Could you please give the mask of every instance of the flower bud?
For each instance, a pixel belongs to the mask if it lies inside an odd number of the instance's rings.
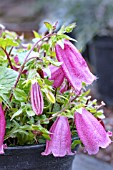
[[[31,102],[32,108],[36,115],[41,115],[42,114],[44,105],[42,93],[40,89],[40,87],[37,82],[34,82],[31,87]]]

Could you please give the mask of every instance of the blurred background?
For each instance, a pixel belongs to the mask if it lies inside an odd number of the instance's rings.
[[[91,88],[92,88],[92,97],[101,100],[105,101],[107,105],[104,109],[106,117],[104,121],[106,125],[107,129],[113,131],[113,0],[4,0],[0,0],[0,24],[3,24],[6,28],[10,30],[15,31],[20,34],[24,32],[26,38],[30,38],[33,36],[32,31],[33,30],[39,31],[39,33],[46,31],[46,29],[43,24],[44,21],[47,21],[51,23],[58,21],[58,29],[62,24],[67,25],[75,21],[77,25],[73,32],[69,35],[77,39],[77,43],[75,44],[82,53],[85,58],[88,62],[91,70],[96,75],[98,79]],[[113,143],[105,150],[100,150],[96,157],[113,165]]]

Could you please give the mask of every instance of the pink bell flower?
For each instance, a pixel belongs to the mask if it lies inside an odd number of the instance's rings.
[[[5,134],[5,130],[6,124],[4,112],[2,108],[2,104],[0,102],[0,154],[4,154],[4,144],[3,143]]]
[[[20,65],[18,56],[17,55],[14,57],[14,61],[16,65],[17,66],[13,66],[13,70],[17,71],[18,72],[20,68]],[[23,70],[22,73],[22,74],[26,74],[27,72],[27,70]]]
[[[81,108],[83,109],[79,112],[81,113],[75,112],[74,116],[75,118],[75,123],[78,134],[78,135],[80,138],[85,147],[85,149],[88,153],[88,154],[92,155],[97,153],[99,151],[99,147],[104,148],[105,148],[111,143],[111,139],[108,137],[112,134],[106,132],[104,128],[98,120],[89,112],[84,108]]]
[[[44,152],[43,151],[42,155],[48,155],[52,153],[55,157],[64,157],[66,155],[73,155],[73,153],[71,151],[71,134],[69,125],[68,120],[66,117],[62,116],[61,116],[59,117],[58,117],[50,129],[50,137],[51,139],[46,141],[46,148]]]
[[[65,76],[69,82],[75,90],[77,92],[79,92],[81,90],[82,86],[82,82],[86,83],[86,85],[90,85],[96,78],[90,71],[88,67],[86,62],[80,53],[77,49],[70,41],[66,40],[64,40],[64,48],[63,48],[58,44],[56,44],[55,48],[56,54],[56,58],[57,56],[58,61],[64,63],[61,66],[65,75]]]
[[[61,95],[62,94],[70,89],[70,84],[67,82],[66,82],[61,86],[60,91]]]
[[[49,80],[53,80],[54,82],[53,83],[53,87],[56,88],[60,87],[64,80],[64,75],[63,71],[61,67],[57,67],[57,66],[50,65],[49,67],[51,74],[51,78],[50,76]],[[44,74],[46,75],[45,71],[47,70],[45,68]]]
[[[31,102],[32,108],[36,115],[41,115],[43,111],[44,105],[42,93],[40,89],[40,87],[37,82],[34,82],[31,87]]]

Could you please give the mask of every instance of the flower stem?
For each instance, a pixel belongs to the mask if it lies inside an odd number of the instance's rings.
[[[32,47],[25,58],[24,62],[20,68],[18,77],[17,78],[17,79],[13,88],[16,88],[17,85],[23,70],[29,56],[39,42],[40,42],[46,38],[47,38],[55,34],[49,34],[45,36],[36,42]]]
[[[21,67],[20,68],[18,76],[16,81],[13,87],[13,89],[15,89],[19,81],[23,70],[26,63],[27,63],[28,59],[29,56],[34,49],[38,44],[40,42],[46,38],[50,37],[54,35],[56,35],[56,33],[50,33],[52,34],[48,34],[36,42],[32,47],[26,56],[24,61]],[[13,94],[12,92],[9,99],[10,102],[12,100]],[[7,111],[7,107],[6,106],[5,113]],[[4,52],[5,52],[5,51],[4,50]]]
[[[10,53],[9,55],[5,49],[1,47],[5,54],[6,54],[7,58],[8,61],[11,68],[12,70],[13,68],[10,58]]]

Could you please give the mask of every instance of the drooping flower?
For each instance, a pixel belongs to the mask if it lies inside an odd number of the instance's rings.
[[[18,71],[19,71],[20,67],[19,59],[17,55],[14,57],[14,61],[16,65],[17,66],[13,66],[13,70]],[[27,72],[27,70],[23,70],[22,73],[22,74],[26,74]]]
[[[67,82],[66,82],[61,86],[60,91],[61,94],[65,92],[70,89],[70,84]]]
[[[37,82],[34,82],[31,86],[31,102],[32,108],[36,115],[41,115],[42,114],[44,105],[42,93],[40,89],[40,87]]]
[[[49,67],[51,75],[49,79],[49,80],[53,80],[54,82],[53,83],[53,87],[56,88],[60,87],[64,80],[64,75],[63,71],[61,67],[57,67],[57,66],[50,65]],[[44,71],[45,75],[46,75],[46,74]],[[46,71],[46,70],[45,69],[45,71]]]
[[[3,144],[5,132],[6,123],[5,118],[4,112],[2,108],[2,104],[0,102],[0,154],[4,154],[4,144]]]
[[[69,125],[68,120],[66,117],[62,116],[61,116],[59,117],[58,117],[50,129],[50,134],[51,132],[50,137],[51,139],[46,141],[46,148],[44,152],[43,151],[42,155],[48,155],[52,153],[55,157],[62,157],[66,155],[72,155],[73,153],[71,151],[71,134]]]
[[[99,151],[99,147],[104,148],[105,148],[111,143],[111,139],[109,138],[110,134],[106,132],[104,128],[98,120],[89,112],[84,108],[83,107],[80,113],[76,112],[75,113],[75,123],[78,134],[81,140],[85,147],[85,149],[88,153],[88,154],[92,155],[90,154],[95,154]]]
[[[65,76],[71,85],[74,87],[75,91],[79,92],[81,90],[82,86],[82,82],[87,83],[85,84],[90,85],[96,78],[90,71],[85,60],[84,60],[82,56],[75,46],[69,41],[68,40],[64,40],[64,48],[63,48],[57,43],[55,47],[56,55],[58,61],[64,63],[61,66],[65,75]]]

